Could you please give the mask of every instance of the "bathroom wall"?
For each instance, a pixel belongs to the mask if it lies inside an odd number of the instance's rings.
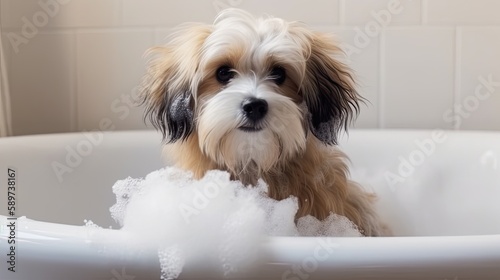
[[[356,128],[425,128],[491,130],[500,130],[500,1],[490,0],[288,0],[25,0],[0,0],[0,16],[7,59],[12,108],[13,131],[15,135],[93,130],[147,129],[142,118],[142,110],[133,106],[131,100],[134,96],[145,66],[144,51],[150,46],[163,43],[171,28],[185,21],[211,22],[219,9],[233,6],[246,9],[256,14],[266,13],[292,20],[304,21],[316,29],[334,33],[340,38],[347,53],[349,62],[357,73],[360,91],[368,100],[355,124]]]

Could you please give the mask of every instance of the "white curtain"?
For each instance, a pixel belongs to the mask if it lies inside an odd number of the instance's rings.
[[[11,121],[10,102],[8,86],[5,56],[2,41],[2,35],[1,24],[0,26],[0,137],[12,135]]]

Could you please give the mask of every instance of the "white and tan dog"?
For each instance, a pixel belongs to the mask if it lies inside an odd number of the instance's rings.
[[[357,114],[361,97],[357,94],[350,69],[335,57],[342,54],[337,44],[326,34],[311,31],[301,23],[284,21],[278,18],[256,18],[241,9],[227,9],[217,17],[213,25],[189,24],[180,27],[166,46],[153,48],[150,52],[155,54],[144,80],[142,98],[147,107],[147,115],[154,126],[162,132],[167,143],[165,151],[178,167],[192,171],[198,179],[210,169],[228,170],[234,180],[240,180],[245,184],[255,184],[260,177],[269,185],[269,196],[278,200],[294,196],[300,201],[297,218],[309,214],[323,220],[332,212],[348,217],[368,236],[384,235],[386,230],[373,209],[374,195],[365,192],[356,184],[348,179],[346,156],[335,147],[338,132],[347,127],[353,115]]]

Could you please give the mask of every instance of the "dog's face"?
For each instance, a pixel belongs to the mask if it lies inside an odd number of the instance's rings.
[[[186,141],[190,137],[197,137],[200,151],[218,165],[234,172],[240,172],[248,167],[264,172],[304,152],[308,137],[315,137],[326,144],[336,144],[336,134],[348,124],[353,113],[357,111],[360,98],[356,93],[349,69],[335,58],[341,51],[326,35],[310,31],[301,24],[274,18],[256,19],[242,10],[231,9],[222,12],[212,25],[195,24],[183,27],[174,35],[168,45],[152,50],[158,54],[151,64],[143,86],[143,97],[147,107],[147,113],[154,126],[162,131],[165,138],[169,143]]]

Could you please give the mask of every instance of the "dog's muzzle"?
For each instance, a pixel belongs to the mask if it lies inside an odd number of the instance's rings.
[[[259,123],[266,115],[268,111],[268,104],[266,100],[257,98],[249,98],[242,102],[241,107],[243,114],[247,120],[243,126],[239,127],[239,129],[248,132],[260,131],[262,128]]]

